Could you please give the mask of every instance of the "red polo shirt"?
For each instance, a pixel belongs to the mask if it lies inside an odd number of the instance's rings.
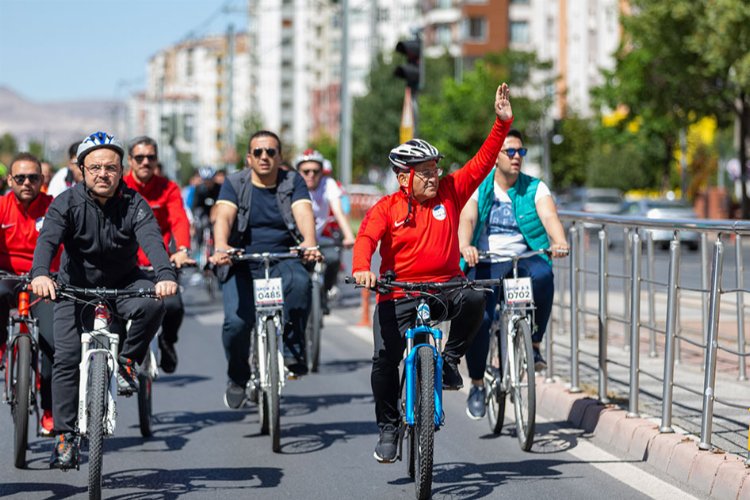
[[[27,211],[12,191],[0,197],[0,269],[17,274],[25,274],[29,272],[32,266],[33,256],[39,233],[42,227],[47,210],[53,199],[50,195],[41,193],[32,201]],[[59,269],[60,255],[59,250],[51,266],[50,271],[55,272]]]
[[[139,193],[147,202],[153,211],[163,236],[166,249],[183,247],[190,248],[190,226],[184,207],[180,189],[176,183],[160,176],[154,175],[145,185],[137,180],[131,170],[124,178],[126,185]],[[139,265],[146,266],[150,264],[143,250],[139,248],[138,259]],[[174,239],[174,248],[170,245]]]

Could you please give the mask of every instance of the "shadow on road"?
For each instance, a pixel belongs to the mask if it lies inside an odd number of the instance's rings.
[[[371,359],[350,359],[346,360],[338,360],[320,363],[319,373],[324,374],[353,373],[353,372],[362,368],[369,367],[372,365]]]
[[[0,485],[0,497],[8,496],[21,493],[28,495],[35,493],[42,493],[49,492],[48,498],[68,498],[82,495],[86,493],[87,487],[77,487],[69,484],[59,483],[39,483],[6,483]]]
[[[282,446],[282,453],[289,454],[303,454],[316,452],[329,447],[338,442],[345,442],[354,437],[365,435],[377,435],[377,428],[372,421],[361,421],[357,422],[338,422],[322,424],[303,423],[282,426],[282,437],[284,442]]]
[[[175,387],[184,387],[188,385],[209,380],[212,378],[211,377],[195,375],[166,375],[160,374],[156,382],[156,390],[162,386]]]
[[[576,428],[575,431],[565,428],[568,424],[565,422],[559,421],[555,422],[537,423],[535,427],[535,435],[531,453],[537,453],[542,454],[563,452],[575,447],[579,437],[585,432]],[[515,440],[517,436],[515,425],[512,421],[503,426],[502,434],[494,434],[490,433],[480,436],[481,440],[509,439]]]
[[[304,396],[292,395],[283,395],[281,403],[282,416],[288,417],[305,415],[314,413],[319,410],[328,408],[339,405],[362,404],[373,405],[373,398],[371,394],[325,394],[323,395],[308,395]]]
[[[151,469],[133,469],[105,475],[103,479],[103,494],[108,498],[123,500],[128,499],[174,499],[190,493],[201,493],[204,498],[212,498],[222,493],[234,491],[241,499],[251,495],[250,490],[262,488],[273,488],[280,485],[283,474],[282,469],[267,467],[237,467],[229,468]],[[110,496],[106,493],[124,489],[137,489],[142,491]]]

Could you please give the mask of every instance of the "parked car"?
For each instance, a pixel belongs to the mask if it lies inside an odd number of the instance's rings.
[[[561,198],[563,210],[587,212],[598,214],[618,214],[622,212],[624,200],[622,192],[618,189],[610,188],[577,188]]]
[[[626,202],[622,211],[622,215],[647,217],[653,219],[696,219],[697,215],[691,205],[683,201],[662,199],[643,199],[635,201]],[[653,242],[663,249],[667,249],[673,238],[673,231],[668,229],[649,229]],[[700,235],[697,231],[682,230],[678,232],[680,242],[686,244],[691,251],[696,251],[700,244]]]

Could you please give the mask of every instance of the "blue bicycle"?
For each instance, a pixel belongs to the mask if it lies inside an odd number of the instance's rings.
[[[407,442],[407,464],[409,476],[415,481],[416,495],[419,500],[430,498],[433,472],[434,432],[444,425],[445,419],[442,402],[442,381],[443,359],[441,355],[443,333],[436,325],[448,319],[448,304],[441,295],[447,291],[466,288],[482,288],[497,282],[493,280],[464,280],[439,283],[425,282],[399,282],[387,275],[382,279],[377,280],[375,288],[381,295],[393,291],[402,291],[408,296],[417,299],[415,324],[405,332],[407,353],[401,378],[399,441],[397,460],[403,460],[403,440]],[[429,302],[433,303],[433,309],[440,312],[435,318]],[[354,283],[354,279],[347,276],[346,283]]]

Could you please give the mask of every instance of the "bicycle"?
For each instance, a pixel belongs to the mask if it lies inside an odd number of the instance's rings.
[[[13,454],[15,468],[22,468],[26,467],[26,453],[28,446],[28,438],[29,416],[33,413],[36,417],[37,436],[40,434],[40,421],[38,405],[38,399],[41,378],[39,364],[39,340],[38,320],[30,315],[30,293],[27,289],[28,281],[27,275],[18,275],[7,273],[0,273],[0,278],[6,280],[16,280],[20,283],[17,295],[17,314],[10,316],[7,325],[8,332],[5,368],[4,402],[10,406],[14,425],[14,441]]]
[[[407,442],[407,467],[410,478],[414,479],[417,499],[425,499],[431,496],[433,470],[434,432],[444,425],[444,415],[442,401],[442,379],[443,361],[441,353],[443,332],[434,326],[448,319],[448,308],[440,296],[441,292],[465,288],[479,288],[493,284],[494,280],[466,280],[437,283],[425,282],[397,282],[391,272],[386,274],[383,278],[376,280],[375,288],[380,294],[398,290],[419,299],[416,308],[417,312],[414,325],[406,330],[407,352],[401,377],[400,414],[397,460],[403,460],[403,440]],[[434,319],[428,301],[429,297],[435,299],[443,308],[442,314]],[[354,277],[345,277],[345,283],[354,283]]]
[[[64,299],[78,301],[94,305],[94,321],[92,330],[81,333],[81,361],[79,367],[79,397],[76,436],[76,450],[82,439],[87,439],[89,447],[89,471],[88,478],[89,498],[101,499],[103,450],[104,437],[114,434],[116,419],[116,399],[118,388],[116,377],[119,368],[118,355],[120,335],[110,331],[111,311],[106,299],[139,297],[158,298],[154,289],[133,289],[83,288],[70,285],[58,284],[58,300]],[[91,303],[87,299],[94,299]]]
[[[236,252],[229,252],[233,263],[245,261],[260,262],[264,268],[264,278],[253,279],[254,300],[256,313],[256,321],[254,329],[250,362],[252,377],[248,384],[252,399],[258,400],[259,408],[259,417],[262,434],[270,434],[273,452],[280,452],[280,395],[286,379],[283,357],[283,336],[284,326],[283,309],[284,303],[282,278],[270,278],[270,267],[272,262],[294,258],[300,258],[305,249],[300,247],[295,247],[289,252],[278,253],[268,252],[247,254]]]
[[[536,411],[535,372],[533,357],[532,336],[535,309],[531,277],[518,278],[518,261],[534,256],[552,253],[547,249],[523,253],[517,256],[511,256],[486,252],[480,252],[480,262],[512,262],[512,278],[502,278],[495,280],[495,286],[501,286],[503,300],[496,305],[494,318],[490,328],[490,346],[487,365],[484,376],[485,385],[488,389],[486,394],[487,414],[491,431],[495,434],[500,434],[504,423],[506,397],[509,393],[511,401],[514,406],[516,434],[522,451],[529,451],[533,444]]]
[[[308,367],[310,371],[315,373],[319,371],[320,354],[321,344],[321,331],[323,327],[323,312],[324,296],[327,292],[325,289],[325,275],[328,263],[324,260],[316,262],[311,273],[311,282],[312,286],[311,301],[307,326],[305,332],[305,338],[307,350],[307,357]],[[341,245],[334,243],[322,243],[317,246],[322,250],[326,248],[342,248]]]

